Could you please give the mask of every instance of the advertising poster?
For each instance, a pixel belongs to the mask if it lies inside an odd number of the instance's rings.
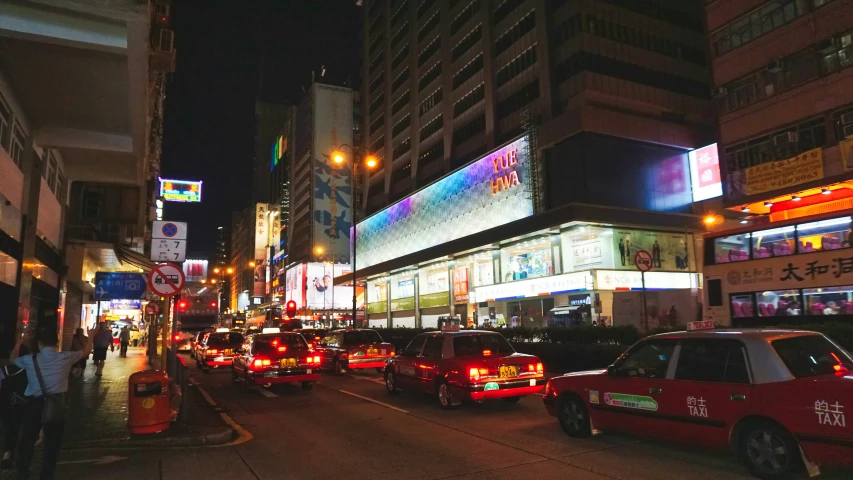
[[[572,243],[572,254],[574,269],[593,266],[599,266],[602,262],[602,238],[595,238],[593,239],[574,241]]]
[[[636,269],[634,258],[638,250],[645,250],[651,254],[653,263],[651,269],[675,271],[695,271],[695,259],[693,253],[692,238],[685,234],[656,232],[619,229],[614,229],[613,241],[614,261],[614,268],[621,269]]]
[[[314,155],[313,193],[313,237],[316,244],[323,245],[330,258],[350,258],[349,240],[351,224],[352,152],[346,150],[346,161],[341,165],[334,163],[330,156],[341,144],[352,144],[352,90],[344,88],[315,84],[315,93],[314,110],[315,116],[313,149]]]
[[[387,311],[387,285],[385,280],[374,282],[368,282],[367,287],[368,300],[367,309],[367,313],[382,313]]]
[[[352,295],[353,291],[351,286],[333,286],[333,278],[350,272],[349,265],[343,264],[307,263],[306,278],[307,283],[306,296],[307,308],[314,310],[352,310]]]
[[[511,277],[504,280],[519,280],[545,276],[553,274],[553,265],[551,251],[550,247],[544,249],[513,256],[510,257],[510,267],[511,271],[506,274]]]
[[[286,271],[285,277],[286,281],[285,289],[286,291],[286,301],[294,300],[296,303],[298,308],[305,308],[305,303],[303,293],[303,270],[305,266],[304,264],[297,264]]]
[[[269,205],[262,203],[256,204],[255,223],[254,265],[253,278],[253,296],[263,296],[266,292],[266,254],[269,237],[268,221]]]
[[[742,171],[734,172],[731,176],[731,189],[733,193],[744,195],[750,195],[763,193],[779,189],[806,183],[824,178],[823,157],[822,148],[816,148],[792,158],[771,162],[749,167]]]
[[[453,294],[455,303],[467,303],[469,298],[469,276],[467,267],[461,267],[453,269]]]
[[[445,265],[432,268],[422,269],[419,274],[420,287],[419,292],[419,308],[425,308],[450,305],[450,287],[448,267]]]
[[[689,152],[688,156],[690,165],[691,177],[691,184],[694,202],[700,201],[711,198],[717,197],[722,195],[722,188],[718,150],[716,143]]]

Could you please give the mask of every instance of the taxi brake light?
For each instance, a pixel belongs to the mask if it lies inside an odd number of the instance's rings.
[[[479,369],[477,368],[470,368],[469,373],[469,377],[471,381],[478,381],[479,379]]]
[[[255,359],[253,363],[253,367],[258,368],[260,368],[271,365],[271,361],[268,359]]]
[[[174,337],[175,342],[176,341],[179,341],[180,339],[180,335],[176,334]]]
[[[491,356],[492,352],[490,351],[492,350],[486,349],[482,351],[483,356]]]
[[[309,349],[313,349],[313,343],[309,343],[307,344]]]
[[[278,345],[278,341],[279,340],[275,339],[270,343],[274,346],[277,346]]]
[[[319,364],[320,362],[320,356],[315,356],[313,357],[313,361],[315,364]]]
[[[207,349],[206,352],[206,354],[212,355],[213,354],[217,354],[218,352],[218,350],[216,349]]]
[[[540,362],[536,364],[536,369],[537,373],[544,373],[544,368],[543,363]]]
[[[282,346],[277,348],[278,352],[286,352],[287,348],[286,346]]]
[[[534,372],[535,370],[535,365],[533,364],[529,364],[528,367],[528,371],[530,372]]]
[[[390,356],[395,356],[395,351],[391,351],[390,354]]]
[[[835,372],[842,372],[847,371],[847,368],[842,365],[838,364],[837,365],[833,365]]]

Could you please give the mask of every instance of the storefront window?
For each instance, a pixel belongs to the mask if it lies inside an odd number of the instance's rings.
[[[37,263],[33,267],[33,277],[55,288],[59,288],[59,275],[48,267],[42,264]]]
[[[367,309],[368,313],[381,313],[387,311],[387,279],[381,279],[375,280],[367,282]]]
[[[501,265],[502,281],[506,282],[553,275],[553,264],[550,239],[546,237],[521,242],[501,249]]]
[[[832,250],[842,248],[846,248],[851,246],[851,216],[831,219],[802,224],[797,226],[798,243],[799,253],[805,253],[823,250]]]
[[[794,231],[795,231],[794,225],[780,228],[770,229],[751,233],[752,243],[753,258],[757,259],[790,255],[794,253],[795,247]]]
[[[561,238],[563,257],[563,268],[565,272],[577,271],[591,268],[614,267],[613,254],[613,230],[608,228],[601,228],[589,226],[579,226],[562,233]]]
[[[441,263],[420,269],[418,277],[419,287],[418,291],[420,308],[425,308],[449,305],[449,273],[447,263]]]
[[[845,286],[841,287],[831,287],[803,289],[803,296],[806,307],[806,313],[809,315],[830,315],[853,314],[853,286]]]
[[[758,307],[757,311],[759,317],[790,316],[798,316],[802,314],[802,308],[800,303],[799,290],[783,290],[781,291],[766,291],[758,293]]]
[[[731,300],[731,304],[733,315],[733,317],[740,318],[750,318],[755,316],[755,305],[753,293],[748,294],[732,295]]]
[[[18,263],[16,259],[0,251],[0,282],[1,282],[14,287],[16,284]]]
[[[714,239],[715,264],[749,260],[749,243],[751,234],[747,233],[723,237]]]
[[[415,288],[414,285],[414,276],[410,274],[392,277],[391,284],[391,299],[396,299],[414,297]]]
[[[11,204],[4,196],[0,195],[0,229],[8,235],[16,240],[20,240],[21,225],[21,214],[19,210],[13,206]]]

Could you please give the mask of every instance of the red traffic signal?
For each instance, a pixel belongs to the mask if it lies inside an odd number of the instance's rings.
[[[295,300],[291,300],[286,303],[286,315],[291,319],[296,316],[297,310],[297,306]]]
[[[186,309],[188,305],[188,302],[184,300],[182,300],[178,302],[178,308],[184,310],[182,309]]]

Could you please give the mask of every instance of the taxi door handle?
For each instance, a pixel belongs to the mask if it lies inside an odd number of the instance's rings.
[[[649,393],[652,394],[658,394],[662,393],[662,388],[652,387],[650,388],[649,389]]]
[[[732,393],[734,394],[730,394],[730,400],[733,401],[745,401],[746,399],[746,395],[744,394],[736,394]]]

